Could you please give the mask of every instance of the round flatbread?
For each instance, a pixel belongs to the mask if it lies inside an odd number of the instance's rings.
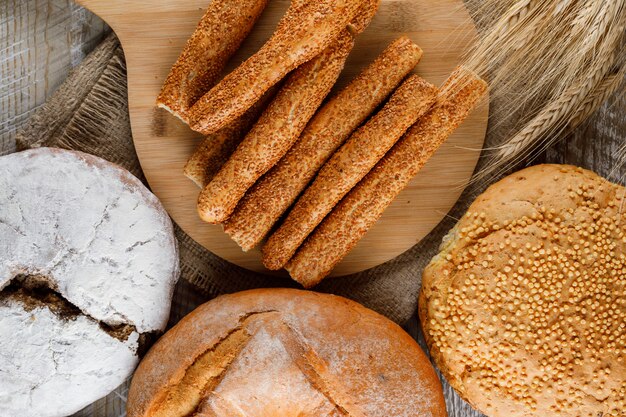
[[[435,362],[458,393],[476,408],[491,417],[622,416],[626,407],[626,222],[622,215],[625,189],[589,171],[566,165],[538,165],[518,172],[493,185],[472,204],[468,211],[444,240],[441,251],[424,271],[419,311],[427,342]]]

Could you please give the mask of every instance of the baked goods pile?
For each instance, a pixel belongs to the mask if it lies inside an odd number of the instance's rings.
[[[264,262],[270,269],[286,268],[293,278],[308,288],[322,280],[368,230],[438,148],[465,119],[487,89],[484,81],[460,67],[439,89],[411,73],[423,52],[405,36],[395,41],[350,84],[326,101],[354,45],[354,37],[366,28],[377,9],[377,0],[295,0],[271,40],[255,55],[219,82],[225,64],[253,27],[267,0],[214,1],[168,78],[158,102],[197,131],[209,135],[186,165],[185,173],[200,186],[199,213],[205,221],[224,224],[224,230],[246,251],[265,241]],[[477,200],[444,242],[442,250],[424,272],[419,314],[433,359],[461,396],[491,417],[623,416],[626,408],[626,226],[621,220],[626,190],[584,170],[566,166],[543,165],[521,171],[493,186]],[[130,375],[152,336],[165,328],[178,268],[178,255],[171,222],[156,198],[127,172],[103,160],[77,152],[43,148],[0,158],[0,416],[65,416],[109,392]],[[140,364],[129,391],[127,414],[131,417],[244,416],[446,416],[443,392],[432,366],[415,341],[395,324],[364,307],[340,297],[286,289],[264,289],[223,296],[196,309],[162,337]]]
[[[294,0],[278,25],[275,33],[255,54],[218,82],[219,75],[230,57],[248,34],[265,6],[266,0],[246,1],[248,8],[233,5],[233,1],[213,0],[211,4],[167,78],[157,102],[187,123],[191,128],[207,136],[186,164],[185,174],[202,188],[198,201],[198,213],[205,222],[223,225],[226,233],[246,251],[262,244],[263,263],[270,270],[285,268],[295,280],[307,287],[314,286],[327,276],[365,234],[440,146],[465,119],[487,90],[486,83],[469,71],[459,67],[439,89],[416,75],[410,75],[422,56],[422,49],[406,37],[396,40],[354,80],[332,97],[326,99],[341,73],[358,34],[365,30],[377,11],[379,0]]]
[[[187,316],[157,342],[137,369],[128,396],[127,416],[132,417],[238,416],[270,417],[281,416],[356,416],[385,417],[422,416],[443,417],[447,415],[441,385],[429,361],[415,341],[396,324],[356,303],[340,297],[296,290],[273,289],[249,291],[220,297],[205,304]]]
[[[623,220],[625,189],[583,169],[562,165],[539,165],[517,172],[492,186],[472,204],[468,211],[444,240],[441,251],[425,270],[419,304],[420,317],[432,357],[455,390],[474,407],[492,417],[505,416],[623,416],[626,408],[626,224]]]
[[[82,153],[49,148],[43,148],[2,156],[0,162],[0,416],[65,416],[73,413],[110,392],[130,376],[151,336],[162,331],[167,324],[174,285],[178,277],[178,251],[171,221],[160,203],[139,180],[123,169],[99,158]]]

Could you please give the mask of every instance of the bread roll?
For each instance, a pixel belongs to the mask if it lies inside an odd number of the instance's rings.
[[[538,165],[515,173],[492,186],[476,200],[443,242],[441,251],[424,271],[419,311],[426,338],[433,358],[450,383],[465,400],[490,417],[623,416],[626,409],[626,256],[626,224],[622,215],[625,189],[583,169],[564,165]]]
[[[172,329],[155,345],[142,362],[133,378],[128,397],[127,417],[238,416],[272,417],[277,416],[317,417],[321,416],[384,417],[421,416],[444,417],[446,413],[441,386],[428,360],[415,341],[396,324],[356,303],[340,297],[287,289],[267,289],[249,291],[220,297],[196,309]]]
[[[39,417],[60,417],[74,413],[118,387],[131,373],[138,362],[139,351],[151,334],[161,332],[167,324],[174,285],[178,277],[178,251],[171,221],[158,200],[129,172],[102,159],[81,153],[48,148],[42,148],[0,157],[0,416]]]

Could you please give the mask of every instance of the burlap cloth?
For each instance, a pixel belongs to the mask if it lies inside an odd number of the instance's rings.
[[[115,35],[111,35],[72,72],[67,80],[49,101],[35,113],[27,126],[18,136],[18,149],[49,146],[79,150],[99,156],[126,168],[145,182],[133,145],[128,112],[126,74],[123,52]],[[481,182],[468,187],[450,214],[422,241],[404,254],[380,266],[355,275],[330,279],[314,290],[342,295],[358,301],[403,325],[411,318],[416,308],[418,292],[421,284],[421,271],[435,253],[443,235],[449,230],[471,202],[489,184]],[[224,261],[197,244],[180,229],[175,228],[180,245],[182,278],[176,288],[170,323],[173,324],[199,304],[217,295],[258,287],[293,286],[292,281],[265,276],[248,271]],[[123,416],[127,387],[126,383],[110,395],[82,411],[76,416]],[[574,162],[583,163],[585,156],[573,150]],[[608,175],[606,162],[601,166],[587,166]],[[553,153],[553,159],[563,163],[562,152]],[[449,401],[459,401],[454,395],[449,393]],[[494,146],[488,135],[486,146]],[[623,129],[617,133],[617,137],[623,136]],[[608,154],[609,161],[616,154]]]

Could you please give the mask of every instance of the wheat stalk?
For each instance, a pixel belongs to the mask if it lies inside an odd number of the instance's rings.
[[[599,1],[595,0],[515,0],[502,5],[501,0],[484,0],[479,12],[486,14],[489,9],[499,10],[500,18],[483,33],[480,41],[466,60],[465,65],[490,81],[492,101],[499,104],[492,112],[491,133],[501,145],[495,147],[487,166],[474,179],[498,174],[516,164],[541,146],[546,146],[559,138],[563,132],[579,124],[599,107],[611,94],[624,89],[625,59],[626,0]]]
[[[606,35],[607,28],[609,28],[615,15],[616,8],[618,7],[618,2],[608,1],[604,2],[596,2],[591,4],[598,5],[598,10],[594,12],[593,7],[589,8],[592,10],[585,10],[585,14],[595,17],[595,19],[591,18],[589,30],[581,30],[583,38],[582,50],[588,50],[593,49],[601,40],[602,37]],[[581,29],[585,27],[584,16],[580,23],[574,25],[582,28]]]
[[[585,100],[573,116],[569,124],[571,129],[578,126],[590,116],[605,102],[616,93],[619,88],[624,82],[625,72],[624,71],[605,78],[602,82]]]
[[[571,123],[573,117],[583,115],[585,104],[589,107],[589,99],[593,90],[605,81],[604,76],[611,66],[612,60],[606,62],[604,66],[597,72],[589,75],[588,79],[581,80],[579,84],[573,85],[554,101],[548,103],[538,115],[510,140],[499,148],[493,159],[497,165],[507,164],[507,168],[512,164],[516,163],[525,156],[532,151],[532,145],[544,138],[546,133],[554,129]],[[552,142],[555,138],[547,138],[547,143]]]
[[[507,32],[511,28],[527,16],[530,10],[534,8],[538,0],[524,0],[517,3],[509,10],[508,14],[504,20],[502,25],[498,27],[494,34],[499,35]]]

